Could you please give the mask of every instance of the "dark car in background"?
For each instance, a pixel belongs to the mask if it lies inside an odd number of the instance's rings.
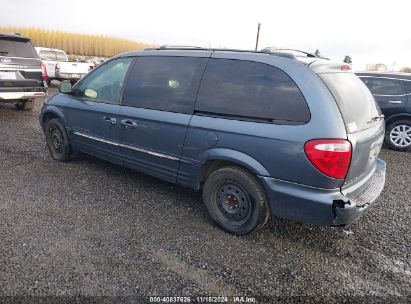
[[[16,108],[22,110],[31,108],[33,104],[33,100],[36,98],[44,97],[47,91],[47,85],[44,80],[46,79],[46,71],[33,46],[28,38],[18,34],[12,34],[0,33],[0,102],[11,102],[15,103]]]
[[[405,151],[411,149],[411,74],[403,73],[362,72],[356,73],[369,89],[373,95],[381,110],[385,117],[386,127],[385,142],[390,148],[401,151]]]
[[[349,224],[363,214],[379,196],[385,184],[385,163],[378,158],[384,135],[384,122],[369,90],[350,70],[348,66],[311,56],[300,58],[288,53],[165,47],[161,48],[122,54],[104,63],[83,78],[73,87],[67,81],[60,84],[60,93],[48,99],[43,105],[40,120],[52,158],[65,162],[79,151],[203,192],[203,200],[211,217],[222,229],[237,235],[245,234],[263,226],[271,214],[310,223],[337,226]]]

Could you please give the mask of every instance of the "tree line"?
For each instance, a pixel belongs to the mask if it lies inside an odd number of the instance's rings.
[[[72,33],[63,31],[44,29],[33,27],[4,27],[0,26],[0,32],[9,33],[18,33],[31,39],[33,46],[61,49],[65,51],[66,53],[87,56],[111,57],[122,52],[136,50],[141,50],[145,48],[154,47],[154,45],[110,36],[102,35]]]

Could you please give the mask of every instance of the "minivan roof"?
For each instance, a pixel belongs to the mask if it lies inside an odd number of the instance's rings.
[[[273,50],[272,51],[267,48],[260,51],[233,49],[207,48],[192,46],[164,46],[157,48],[148,48],[141,51],[127,52],[114,57],[131,56],[138,56],[145,52],[158,52],[165,56],[169,51],[171,56],[176,56],[176,53],[182,52],[182,55],[194,56],[198,53],[198,57],[208,57],[211,53],[218,52],[222,52],[242,54],[249,54],[257,56],[272,56],[281,57],[287,60],[291,60],[295,62],[298,62],[308,67],[316,73],[352,72],[351,70],[351,66],[345,63],[339,62],[333,62],[326,58],[316,56],[312,54],[302,51],[285,49]],[[296,56],[294,52],[302,53],[305,56]],[[255,61],[258,61],[257,57]]]
[[[193,54],[191,51],[198,51],[200,57],[202,57],[205,52],[224,52],[241,53],[245,53],[259,55],[271,55],[285,58],[297,61],[307,66],[317,61],[322,62],[325,66],[327,62],[330,63],[329,59],[321,57],[318,57],[310,53],[305,52],[296,50],[281,49],[275,50],[269,50],[266,48],[260,51],[239,49],[215,48],[206,48],[195,46],[174,46],[166,45],[158,48],[147,48],[142,52],[149,51],[157,51],[161,52],[168,51],[175,53],[176,51],[189,52]],[[142,51],[132,51],[120,54],[114,57],[129,56],[138,56]],[[304,56],[297,56],[292,52],[298,52],[304,54]]]
[[[265,48],[259,51],[255,50],[236,49],[222,48],[207,48],[196,46],[174,45],[164,45],[157,48],[147,48],[143,51],[164,50],[179,50],[184,51],[188,50],[207,51],[211,51],[213,52],[218,51],[247,53],[262,54],[269,54],[277,56],[291,59],[298,60],[306,64],[308,64],[316,60],[321,59],[326,59],[328,58],[319,57],[313,54],[303,51],[292,49],[281,49]],[[304,56],[299,55],[295,55],[295,53],[299,53]]]

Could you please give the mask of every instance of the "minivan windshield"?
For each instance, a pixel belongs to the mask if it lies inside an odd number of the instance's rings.
[[[355,133],[364,130],[373,126],[373,118],[377,117],[381,114],[380,110],[368,88],[366,86],[354,73],[329,73],[319,74],[319,75],[328,87],[335,99],[345,122],[346,128],[348,133]]]
[[[33,58],[38,58],[38,56],[35,50],[30,41],[24,41],[5,39],[1,39],[0,37],[0,56],[16,57]]]

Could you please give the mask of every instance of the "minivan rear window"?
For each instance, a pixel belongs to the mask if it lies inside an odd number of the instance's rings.
[[[355,133],[359,131],[364,130],[372,126],[372,119],[380,115],[380,110],[371,93],[364,83],[354,74],[350,73],[325,73],[319,75],[328,87],[335,99],[345,122],[347,131],[349,133]]]
[[[35,50],[30,41],[20,41],[16,40],[2,39],[0,37],[0,56],[15,57],[34,58],[38,58],[38,56]]]

